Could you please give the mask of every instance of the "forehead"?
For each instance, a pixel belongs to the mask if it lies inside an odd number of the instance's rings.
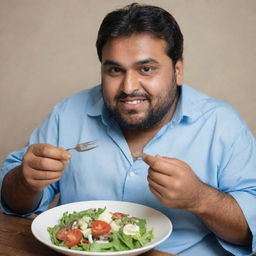
[[[158,38],[153,35],[149,33],[141,33],[139,34],[134,34],[130,36],[120,37],[111,39],[107,42],[103,48],[102,53],[102,63],[106,60],[110,60],[114,61],[127,63],[141,61],[141,60],[150,58],[158,60],[165,59],[170,59],[166,52],[167,45],[165,40]]]

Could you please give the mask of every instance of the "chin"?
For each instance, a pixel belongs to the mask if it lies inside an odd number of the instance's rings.
[[[132,126],[138,126],[142,125],[145,121],[145,118],[139,117],[134,117],[132,118],[122,118],[124,124],[125,122],[129,127],[129,125]]]
[[[147,122],[136,121],[132,121],[122,120],[119,124],[120,126],[129,130],[141,130],[145,129],[150,128]]]

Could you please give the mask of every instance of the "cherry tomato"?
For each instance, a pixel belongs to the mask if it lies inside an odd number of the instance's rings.
[[[83,242],[84,243],[88,245],[89,244],[90,244],[89,240],[88,239],[84,239]]]
[[[96,220],[92,222],[92,235],[94,236],[98,236],[106,234],[110,232],[111,228],[111,227],[107,222],[99,220]]]
[[[80,243],[80,242],[82,238],[82,232],[78,229],[73,229],[69,231],[68,232],[64,240],[64,244],[69,247],[72,247]]]
[[[125,214],[120,212],[116,212],[112,214],[114,215],[114,217],[118,219],[120,219],[125,216],[127,215]]]
[[[63,227],[59,229],[56,233],[56,238],[61,241],[65,241],[64,240],[67,234],[70,230],[71,229],[67,227]]]

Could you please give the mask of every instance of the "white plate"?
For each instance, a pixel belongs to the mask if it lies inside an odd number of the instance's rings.
[[[66,255],[74,255],[79,256],[83,255],[98,256],[116,256],[120,255],[124,256],[128,256],[138,255],[147,251],[155,247],[164,241],[168,238],[172,231],[172,224],[168,217],[156,210],[152,208],[142,205],[128,202],[118,201],[103,201],[99,200],[97,201],[90,201],[78,202],[62,205],[48,210],[42,213],[35,218],[32,223],[31,229],[34,236],[41,242],[54,250]],[[122,212],[134,217],[142,218],[146,219],[148,229],[153,228],[154,235],[154,239],[150,243],[146,245],[142,248],[124,251],[116,252],[92,252],[78,251],[57,246],[52,243],[50,239],[50,236],[47,230],[49,226],[53,226],[59,223],[60,218],[62,217],[63,213],[67,211],[72,214],[73,210],[77,212],[91,208],[103,208],[106,207],[108,211],[115,212]]]

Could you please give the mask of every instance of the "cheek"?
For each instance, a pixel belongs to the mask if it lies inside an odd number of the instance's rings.
[[[112,104],[112,102],[117,95],[118,93],[118,87],[113,83],[112,83],[109,81],[105,79],[106,80],[102,80],[102,89],[105,100],[109,103]]]
[[[160,76],[157,77],[153,78],[149,81],[145,81],[144,86],[145,84],[144,89],[147,93],[153,97],[160,97],[164,94],[166,94],[170,87],[170,78],[166,79],[162,79],[164,78]]]
[[[113,94],[109,87],[105,85],[103,85],[103,94],[106,101],[109,102],[111,101],[113,97],[112,94]]]

